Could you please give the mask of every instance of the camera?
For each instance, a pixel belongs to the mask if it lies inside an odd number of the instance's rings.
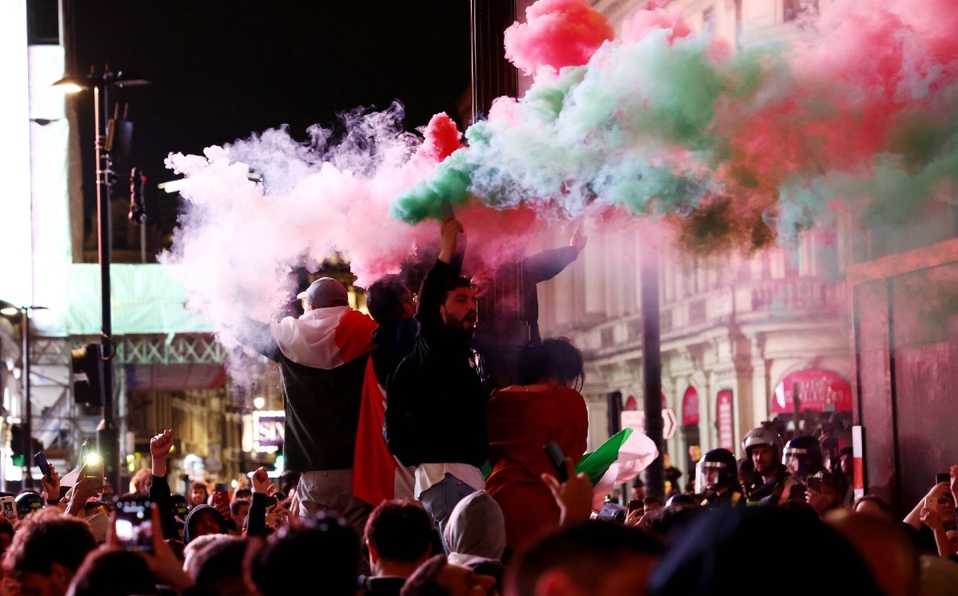
[[[150,498],[139,497],[131,499],[119,500],[116,504],[116,517],[115,530],[118,541],[124,550],[143,552],[153,552],[154,529],[152,524],[151,503]]]

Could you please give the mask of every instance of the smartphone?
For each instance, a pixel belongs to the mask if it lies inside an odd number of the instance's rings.
[[[932,511],[938,511],[938,506],[937,499],[932,497],[927,497],[926,495],[924,506],[928,509]]]
[[[543,447],[556,473],[556,476],[559,482],[566,482],[568,478],[565,455],[556,441],[553,441],[543,446]]]
[[[211,496],[211,504],[216,507],[218,507],[222,504],[228,505],[230,501],[229,492],[225,483],[216,483]]]
[[[116,515],[115,534],[123,550],[153,553],[154,530],[152,522],[151,509],[151,500],[147,497],[139,497],[131,499],[116,501]]]
[[[950,473],[936,473],[936,485],[943,482],[950,483],[951,479]]]
[[[41,450],[34,455],[34,460],[36,464],[40,470],[44,478],[50,479],[50,466],[44,454]]]
[[[15,498],[14,496],[2,496],[0,499],[0,506],[2,506],[2,515],[8,519],[16,519],[18,516]]]
[[[103,457],[98,453],[94,452],[90,452],[85,455],[83,459],[84,469],[84,478],[93,478],[102,479],[104,475]]]
[[[628,504],[628,513],[632,513],[634,511],[638,509],[644,509],[644,501],[640,499],[636,500],[630,500]]]

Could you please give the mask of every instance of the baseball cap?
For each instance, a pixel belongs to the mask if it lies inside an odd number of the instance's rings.
[[[324,308],[332,306],[335,301],[342,301],[348,305],[348,295],[345,286],[337,280],[329,277],[323,277],[316,280],[304,291],[298,294],[297,298],[306,300],[309,304],[315,308]]]

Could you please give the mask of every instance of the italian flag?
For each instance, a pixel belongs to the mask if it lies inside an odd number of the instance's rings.
[[[611,437],[593,452],[585,454],[576,466],[576,473],[587,473],[593,485],[593,508],[596,512],[601,509],[607,495],[615,485],[622,484],[637,477],[639,473],[651,464],[659,454],[655,443],[643,433],[635,431],[631,428],[625,428]]]
[[[382,433],[385,404],[385,397],[375,375],[371,358],[367,361],[354,457],[353,494],[358,498],[375,506],[386,500],[401,498],[414,498],[414,469],[403,466],[389,451]]]

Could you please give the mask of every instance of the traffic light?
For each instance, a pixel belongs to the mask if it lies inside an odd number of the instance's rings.
[[[71,350],[72,368],[74,375],[73,385],[75,402],[89,407],[102,407],[102,396],[101,391],[103,362],[101,356],[101,346],[97,344],[88,344],[84,347]]]
[[[130,210],[128,216],[129,220],[134,224],[141,225],[145,224],[147,219],[145,197],[146,184],[147,180],[146,176],[140,168],[134,167],[131,172],[130,179]]]
[[[11,459],[14,466],[21,467],[24,465],[25,460],[23,427],[19,424],[14,424],[10,426],[10,441]]]

